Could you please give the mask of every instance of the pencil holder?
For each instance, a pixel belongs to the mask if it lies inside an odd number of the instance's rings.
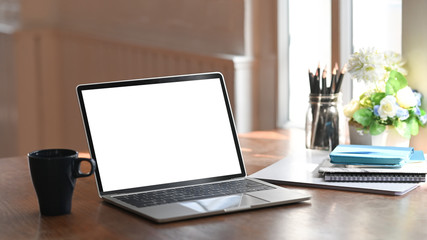
[[[341,99],[341,93],[335,94],[309,94],[309,106],[306,115],[306,124],[305,128],[306,134],[306,148],[311,149],[326,150],[331,151],[339,144],[345,143],[345,116],[343,115]]]

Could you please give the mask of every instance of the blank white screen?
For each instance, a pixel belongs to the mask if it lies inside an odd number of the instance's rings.
[[[103,189],[109,191],[183,181],[236,174],[241,173],[238,157],[219,79],[190,81],[88,90],[83,90],[82,93]]]

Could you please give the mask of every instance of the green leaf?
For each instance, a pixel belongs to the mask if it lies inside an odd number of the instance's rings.
[[[369,131],[371,135],[378,135],[382,133],[386,128],[386,126],[381,124],[376,121],[372,121],[372,122],[369,128]]]
[[[373,105],[380,105],[380,101],[387,95],[383,92],[378,92],[380,93],[375,93],[371,96],[371,100]]]
[[[407,80],[406,79],[401,73],[394,70],[393,69],[390,73],[389,78],[387,81],[386,86],[386,94],[389,95],[394,95],[401,89],[407,86],[408,86]]]
[[[408,120],[404,120],[406,121],[397,121],[393,124],[397,132],[402,136],[406,138],[410,138],[411,134],[411,129],[408,123]]]
[[[420,118],[426,114],[426,112],[422,109],[420,109],[420,115],[415,117],[417,118],[417,121],[419,126],[425,127],[425,123],[424,125]]]
[[[361,95],[360,95],[359,99],[359,103],[362,108],[369,108],[373,107],[370,96],[369,94],[365,92]]]
[[[425,110],[420,108],[420,116],[422,116],[426,114]]]
[[[366,127],[370,126],[373,119],[373,112],[370,110],[366,108],[364,108],[357,110],[353,115],[353,119],[357,122],[361,124],[362,126]]]
[[[419,127],[417,119],[415,116],[411,116],[411,117],[407,119],[408,123],[408,127],[410,130],[411,135],[417,135],[419,131]]]

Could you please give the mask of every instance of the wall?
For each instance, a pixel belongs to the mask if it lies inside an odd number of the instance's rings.
[[[402,3],[402,50],[403,57],[407,60],[407,65],[408,74],[407,78],[410,86],[414,89],[416,89],[424,95],[423,104],[425,110],[427,107],[427,86],[426,71],[425,71],[427,64],[427,28],[425,27],[427,24],[427,16],[425,13],[425,9],[427,9],[427,1],[421,0],[404,0]],[[427,128],[422,128],[417,136],[411,138],[411,145],[416,146],[425,152],[427,152],[427,147],[426,143],[427,137]]]
[[[277,0],[164,0],[127,0],[125,5],[122,1],[106,0],[77,1],[60,0],[57,5],[59,14],[51,18],[61,29],[81,32],[109,39],[144,45],[210,55],[222,54],[243,56],[254,59],[254,66],[252,74],[248,80],[251,86],[242,86],[253,92],[253,102],[248,102],[253,110],[253,129],[270,129],[276,127],[277,104]]]
[[[7,101],[2,101],[3,106],[2,116],[8,116],[8,121],[2,121],[1,130],[8,129],[7,137],[0,135],[1,143],[9,143],[0,145],[0,156],[23,154],[36,148],[53,147],[82,147],[86,144],[82,137],[83,127],[75,122],[80,121],[73,89],[77,83],[90,81],[95,78],[81,78],[79,74],[85,73],[91,65],[83,63],[92,59],[82,59],[80,65],[71,66],[69,59],[79,60],[79,51],[73,51],[62,39],[62,33],[78,33],[85,37],[126,44],[130,46],[138,46],[170,49],[190,53],[212,56],[220,56],[226,59],[243,59],[242,65],[251,70],[238,73],[244,78],[235,84],[236,89],[249,94],[241,95],[237,94],[236,99],[244,104],[244,116],[254,129],[269,129],[275,127],[277,70],[277,49],[276,0],[133,0],[121,1],[105,0],[77,1],[59,0],[0,0],[0,14],[4,13],[2,5],[13,6],[7,10],[7,16],[0,15],[0,32],[6,33],[6,38],[13,41],[9,54],[3,57],[1,61],[12,65],[15,72],[12,77],[7,77],[4,71],[0,77],[2,86],[7,86],[1,92],[9,92]],[[100,81],[99,77],[106,74],[97,68],[90,74]],[[109,76],[107,80],[123,79],[129,76]],[[146,76],[142,73],[131,77]],[[8,52],[2,49],[0,55]],[[67,89],[65,95],[60,89]],[[4,152],[5,147],[12,151]],[[19,145],[17,149],[13,142]],[[75,134],[81,135],[75,138]]]
[[[18,121],[17,100],[16,83],[13,81],[15,77],[14,70],[14,61],[13,52],[15,44],[11,34],[17,26],[19,22],[19,2],[15,1],[0,0],[0,157],[5,156],[10,156],[17,153],[18,149],[17,141],[18,141]]]
[[[12,37],[9,35],[0,32],[0,156],[9,156],[17,152],[17,147],[16,143],[17,141],[17,103],[16,99],[17,95],[13,89],[15,89],[15,82],[10,80],[14,78],[13,63],[15,59],[11,58],[14,45]]]
[[[77,0],[73,1],[61,0],[58,5],[60,14],[58,20],[59,26],[65,30],[75,30],[114,39],[130,41],[135,43],[201,53],[220,53],[238,55],[244,54],[244,0],[238,0],[157,0],[129,0],[125,1],[107,0]]]

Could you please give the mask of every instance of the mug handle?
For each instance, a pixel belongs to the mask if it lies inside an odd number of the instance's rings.
[[[75,163],[74,176],[75,177],[77,178],[82,177],[86,177],[92,175],[96,168],[96,164],[94,160],[90,158],[77,158]],[[90,171],[87,173],[82,173],[80,168],[81,166],[81,162],[84,161],[85,161],[90,163],[91,167]]]

